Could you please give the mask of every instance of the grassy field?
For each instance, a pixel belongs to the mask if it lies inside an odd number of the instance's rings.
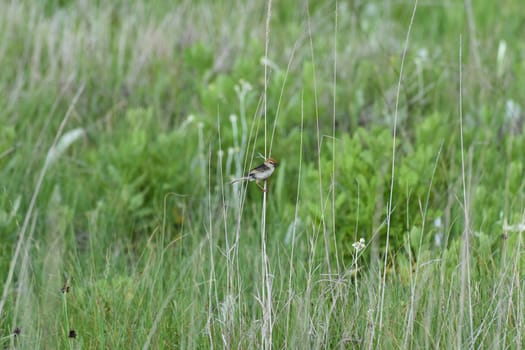
[[[525,155],[525,8],[521,1],[333,1],[143,1],[8,0],[0,2],[0,273],[3,284],[0,297],[0,340],[5,349],[318,349],[521,349],[525,347]],[[270,155],[280,162],[264,193],[253,184],[228,184]]]

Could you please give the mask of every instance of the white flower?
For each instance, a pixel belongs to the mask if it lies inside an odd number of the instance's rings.
[[[366,247],[364,238],[360,238],[360,240],[352,244],[353,248],[358,252],[362,250]]]

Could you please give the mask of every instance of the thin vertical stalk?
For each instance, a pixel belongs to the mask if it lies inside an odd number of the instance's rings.
[[[463,341],[462,332],[465,309],[465,298],[468,293],[469,322],[470,330],[470,339],[473,338],[473,328],[471,296],[470,275],[470,228],[469,205],[469,199],[467,193],[467,188],[465,172],[464,145],[463,135],[462,92],[462,38],[460,34],[459,43],[459,108],[460,130],[460,144],[461,156],[462,176],[463,198],[464,220],[464,227],[462,237],[462,246],[460,259],[461,273],[461,286],[460,290],[459,311],[457,343],[458,348],[462,347]]]
[[[380,343],[381,334],[383,323],[383,314],[386,280],[387,268],[389,253],[391,218],[393,203],[393,197],[395,177],[395,163],[396,151],[397,129],[397,123],[399,111],[399,104],[402,80],[403,80],[404,69],[404,65],[408,48],[411,32],[418,4],[418,0],[415,0],[413,10],[408,27],[402,54],[398,82],[396,92],[396,98],[393,125],[393,130],[391,172],[391,178],[389,198],[387,205],[387,216],[386,221],[387,227],[385,247],[385,252],[382,275],[380,283],[380,288],[379,317],[378,327],[379,329],[379,335],[377,341],[378,347]],[[373,348],[373,340],[375,329],[375,325],[372,331],[372,340],[369,344],[369,348]]]
[[[267,181],[264,181],[264,187],[262,209],[261,227],[262,267],[262,296],[263,322],[261,336],[262,336],[261,343],[263,349],[272,349],[272,278],[269,270],[269,266],[266,243],[267,240],[266,231],[267,197]],[[268,65],[264,64],[264,91],[263,104],[264,126],[264,137],[265,157],[268,156],[267,150],[268,146],[267,133],[267,107],[268,73]],[[270,25],[272,5],[272,0],[268,0],[267,5],[265,43],[265,60],[268,61],[270,34]]]

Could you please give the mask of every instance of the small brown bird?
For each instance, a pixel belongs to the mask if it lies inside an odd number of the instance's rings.
[[[259,181],[265,180],[269,178],[273,173],[278,164],[275,160],[271,158],[267,158],[264,163],[252,169],[246,176],[232,180],[231,184],[241,181],[247,180],[251,182],[255,181],[257,186],[264,192],[268,192],[259,183]]]

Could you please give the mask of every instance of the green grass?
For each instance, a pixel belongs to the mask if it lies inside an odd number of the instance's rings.
[[[0,346],[19,349],[326,348],[459,348],[523,348],[524,315],[525,147],[524,113],[525,89],[525,11],[520,1],[419,2],[409,31],[415,3],[398,1],[282,2],[261,2],[155,1],[78,2],[74,1],[1,1],[0,13],[0,275],[4,282],[0,299]],[[260,162],[259,152],[280,160],[266,196],[254,184],[229,186],[228,182]],[[356,249],[361,236],[366,246]]]

